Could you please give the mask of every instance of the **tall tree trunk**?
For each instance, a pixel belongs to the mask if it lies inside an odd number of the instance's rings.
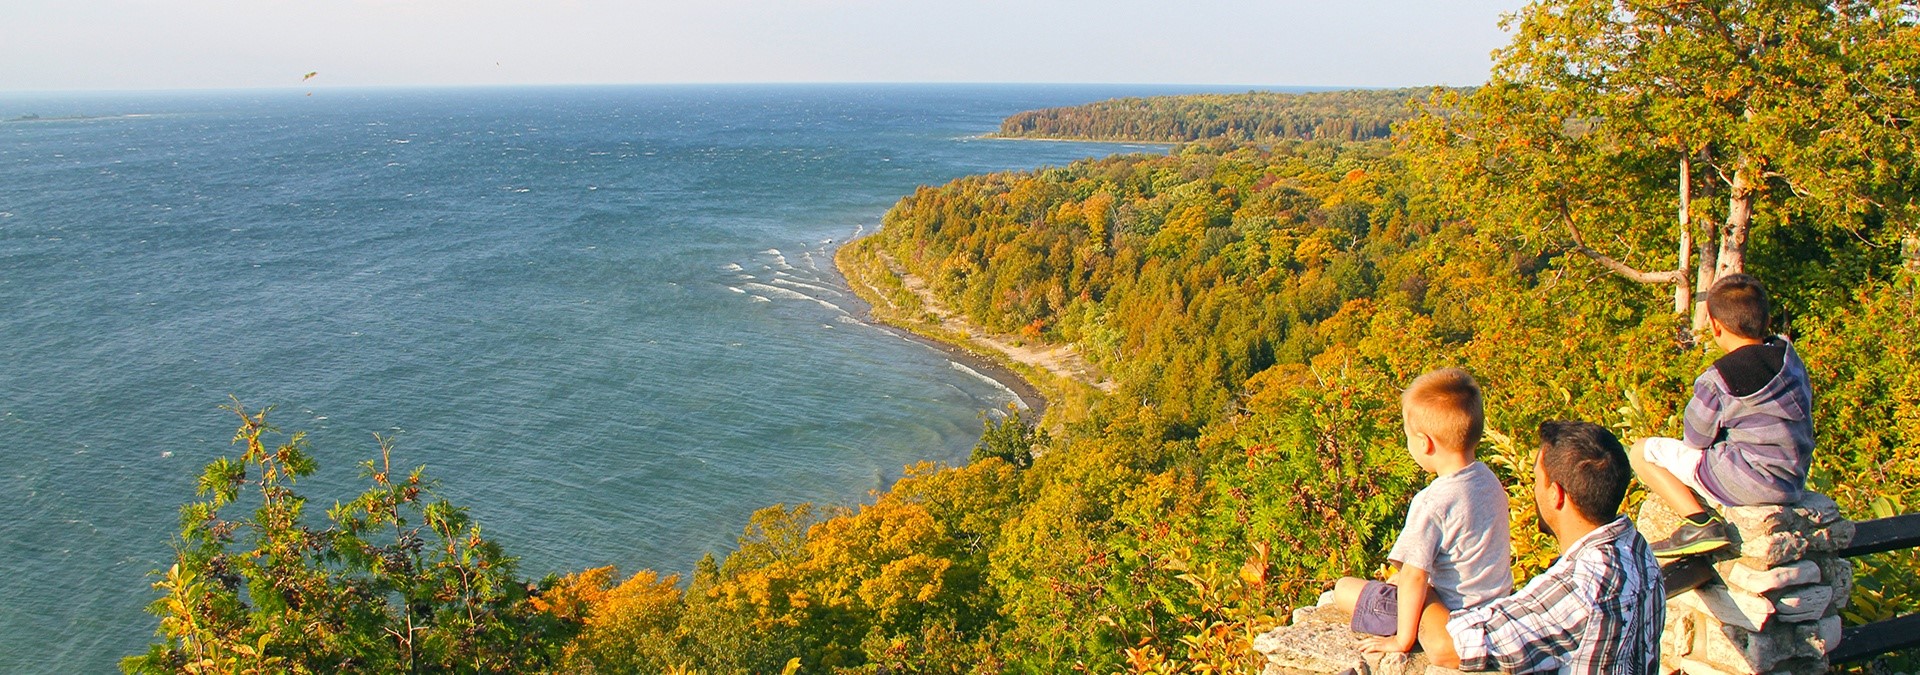
[[[1716,278],[1744,272],[1745,251],[1752,213],[1754,185],[1753,180],[1754,168],[1750,159],[1743,155],[1738,162],[1729,191],[1728,214],[1726,220],[1721,224],[1720,245],[1716,263]]]
[[[1692,243],[1692,230],[1690,212],[1691,188],[1690,181],[1691,159],[1683,156],[1680,161],[1680,194],[1678,214],[1679,219],[1678,268],[1679,278],[1675,283],[1674,299],[1675,313],[1684,316],[1690,311],[1692,302],[1689,281],[1686,277],[1691,265]]]
[[[1711,237],[1702,236],[1697,241],[1697,254],[1699,259],[1695,267],[1696,277],[1693,296],[1692,327],[1697,334],[1703,333],[1709,329],[1706,301],[1709,289],[1716,280],[1716,250]]]

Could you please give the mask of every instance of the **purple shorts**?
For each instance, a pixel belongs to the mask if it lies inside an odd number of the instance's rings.
[[[1368,580],[1356,599],[1351,621],[1351,627],[1354,631],[1378,636],[1389,637],[1396,635],[1398,631],[1397,611],[1398,607],[1397,587],[1391,584],[1378,581]]]

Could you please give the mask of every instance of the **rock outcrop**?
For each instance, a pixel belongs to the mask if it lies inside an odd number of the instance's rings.
[[[1275,629],[1255,638],[1254,649],[1268,658],[1262,675],[1315,675],[1337,673],[1350,669],[1362,675],[1457,675],[1460,671],[1430,665],[1424,654],[1363,655],[1355,648],[1360,635],[1351,630],[1345,617],[1333,606],[1331,593],[1321,595],[1319,604],[1295,610],[1291,625]]]
[[[1825,495],[1811,493],[1794,505],[1721,508],[1720,513],[1730,525],[1734,546],[1709,555],[1718,579],[1670,599],[1662,646],[1662,665],[1670,673],[1683,672],[1692,675],[1755,675],[1777,673],[1826,673],[1826,655],[1839,642],[1842,626],[1839,614],[1851,595],[1853,564],[1835,554],[1853,540],[1854,524],[1840,516],[1837,505]],[[1635,521],[1651,542],[1663,539],[1677,527],[1680,519],[1656,499],[1647,500]]]
[[[1729,524],[1734,545],[1710,555],[1712,580],[1669,599],[1660,650],[1663,671],[1691,675],[1758,675],[1826,673],[1827,657],[1843,635],[1840,613],[1849,600],[1853,583],[1853,563],[1836,555],[1854,539],[1855,524],[1841,517],[1837,505],[1825,495],[1811,493],[1793,505],[1721,508],[1720,513]],[[1434,675],[1460,672],[1430,665],[1423,654],[1363,656],[1356,648],[1358,639],[1327,594],[1315,606],[1296,609],[1291,625],[1270,631],[1254,639],[1255,650],[1267,657],[1264,675],[1332,674],[1351,669],[1364,675]],[[1681,519],[1653,498],[1643,504],[1635,522],[1650,542],[1665,539],[1677,527]]]

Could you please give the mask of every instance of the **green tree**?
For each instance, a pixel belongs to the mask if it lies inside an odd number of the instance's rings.
[[[266,440],[279,432],[267,422],[268,409],[250,413],[237,402],[229,409],[242,419],[233,441],[245,448],[239,459],[221,458],[209,464],[198,482],[199,500],[183,506],[176,560],[153,586],[164,594],[148,608],[160,617],[159,640],[145,654],[124,659],[123,670],[142,673],[343,672],[498,672],[534,669],[551,665],[578,624],[541,611],[528,602],[530,586],[514,576],[514,560],[483,535],[462,509],[435,497],[421,467],[400,476],[391,471],[391,445],[382,438],[380,460],[363,462],[363,475],[374,484],[358,497],[327,510],[325,528],[307,524],[306,499],[293,489],[297,481],[317,470],[303,433],[286,434],[276,446]],[[228,513],[244,502],[253,505],[252,513],[235,519]]]
[[[971,453],[971,461],[978,461],[988,458],[998,458],[1017,468],[1027,468],[1033,464],[1033,449],[1048,442],[1048,434],[1021,416],[1017,410],[1010,410],[997,422],[986,414],[982,413],[983,428],[981,437]]]
[[[1720,276],[1747,270],[1750,235],[1756,224],[1801,228],[1812,222],[1891,242],[1913,215],[1913,189],[1919,183],[1913,122],[1920,113],[1920,32],[1913,29],[1920,14],[1911,0],[1774,1],[1770,0],[1548,0],[1531,4],[1514,17],[1515,39],[1499,53],[1490,83],[1457,104],[1465,113],[1432,117],[1415,127],[1424,140],[1463,149],[1462,194],[1490,196],[1491,217],[1520,223],[1527,235],[1570,240],[1565,246],[1636,282],[1675,285],[1676,310],[1685,314],[1694,292]],[[1607,244],[1587,235],[1606,232]]]

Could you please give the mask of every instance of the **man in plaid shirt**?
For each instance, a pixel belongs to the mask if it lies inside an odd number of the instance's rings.
[[[1547,422],[1540,426],[1541,444],[1534,470],[1534,499],[1540,527],[1557,540],[1564,553],[1552,566],[1518,592],[1477,608],[1452,614],[1443,631],[1422,631],[1421,641],[1436,664],[1470,670],[1496,670],[1508,673],[1659,673],[1659,641],[1666,613],[1660,568],[1648,544],[1626,516],[1616,515],[1631,475],[1628,457],[1615,436],[1598,425],[1582,422]]]

